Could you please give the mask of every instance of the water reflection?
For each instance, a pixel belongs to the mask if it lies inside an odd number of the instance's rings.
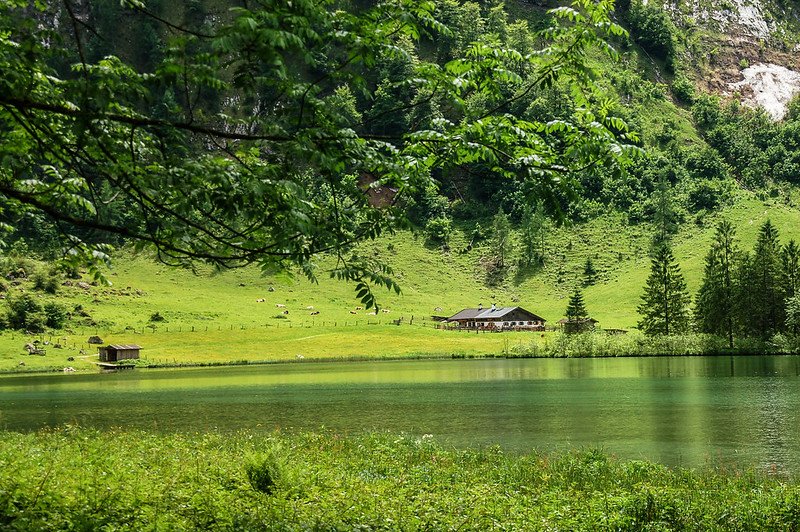
[[[709,461],[800,473],[800,440],[796,413],[800,404],[800,357],[691,357],[533,360],[469,360],[312,364],[204,369],[139,371],[102,375],[13,376],[0,378],[0,427],[12,430],[29,430],[71,422],[97,427],[126,426],[161,431],[317,429],[323,426],[340,432],[379,430],[431,433],[456,445],[497,443],[518,450],[598,446],[625,458],[645,458],[675,465],[701,465]]]

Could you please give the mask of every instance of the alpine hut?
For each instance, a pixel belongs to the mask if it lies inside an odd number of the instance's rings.
[[[467,308],[448,318],[447,322],[456,325],[458,329],[489,330],[499,331],[506,330],[520,330],[543,331],[545,327],[545,319],[519,306],[507,307],[498,307],[493,303],[490,308],[484,309],[481,304],[478,308]]]

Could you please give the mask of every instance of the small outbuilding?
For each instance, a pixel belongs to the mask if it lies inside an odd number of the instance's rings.
[[[139,359],[141,347],[138,345],[110,345],[98,348],[99,350],[99,358],[100,362],[116,362],[122,360],[135,359]]]
[[[570,320],[565,318],[558,321],[560,326],[565,333],[574,333],[585,332],[594,330],[598,321],[592,318],[588,318],[577,320]]]
[[[491,308],[484,309],[483,307],[465,309],[447,319],[448,323],[454,324],[460,329],[491,330],[497,331],[510,330],[520,330],[543,331],[545,327],[545,319],[519,306],[509,307],[497,307],[493,303]]]

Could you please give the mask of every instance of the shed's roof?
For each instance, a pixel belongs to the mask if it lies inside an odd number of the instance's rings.
[[[127,345],[123,345],[113,344],[114,345],[109,345],[104,347],[104,349],[127,350],[131,350],[142,349],[139,345],[131,344]]]
[[[498,307],[494,309],[490,308],[478,309],[480,308],[471,308],[465,309],[447,319],[450,321],[454,321],[474,319],[478,320],[490,318],[501,318],[515,310],[519,310],[529,316],[531,320],[545,321],[544,319],[518,306],[511,307]]]
[[[577,320],[570,320],[566,318],[563,318],[557,322],[560,324],[575,323],[585,323],[589,322],[596,323],[600,323],[595,319],[590,317],[585,319]]]

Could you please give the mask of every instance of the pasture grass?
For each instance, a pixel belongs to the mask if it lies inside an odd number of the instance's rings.
[[[27,530],[212,530],[543,530],[792,530],[800,526],[800,487],[793,479],[754,472],[711,467],[698,470],[677,469],[642,461],[621,461],[595,450],[554,453],[509,454],[496,447],[457,450],[443,446],[428,437],[382,434],[342,436],[328,433],[254,435],[250,433],[158,434],[121,430],[97,431],[69,426],[58,430],[25,434],[0,432],[0,528]]]
[[[142,357],[150,364],[180,364],[356,358],[503,355],[516,347],[556,341],[553,333],[483,334],[478,335],[433,329],[432,315],[449,316],[462,309],[495,302],[500,306],[519,305],[546,318],[551,327],[563,316],[570,292],[581,283],[585,258],[591,258],[598,272],[597,283],[584,289],[588,312],[606,328],[634,329],[639,317],[636,310],[649,269],[647,225],[631,226],[618,214],[607,214],[584,224],[553,229],[547,239],[547,259],[539,269],[512,267],[498,283],[490,286],[479,259],[489,253],[486,242],[466,250],[471,226],[463,224],[452,236],[448,250],[430,246],[421,235],[403,232],[364,245],[358,252],[390,263],[403,290],[400,295],[379,290],[380,311],[375,316],[360,308],[350,285],[329,279],[330,259],[319,260],[319,283],[285,273],[263,273],[256,268],[219,272],[201,266],[197,271],[171,268],[121,250],[108,276],[113,286],[62,286],[56,296],[37,295],[44,299],[53,299],[72,310],[78,305],[90,316],[72,320],[64,330],[36,336],[7,331],[0,334],[0,371],[44,371],[71,366],[78,370],[93,370],[97,347],[85,343],[90,335],[98,334],[107,343],[135,343],[144,346]],[[759,227],[769,217],[780,230],[783,243],[798,236],[800,212],[779,199],[762,199],[741,191],[733,205],[696,223],[684,223],[673,244],[691,294],[696,292],[701,282],[704,257],[712,241],[716,221],[724,216],[734,222],[743,250],[751,250]],[[28,356],[22,347],[35,338],[49,342],[46,356]],[[33,290],[31,280],[9,288],[9,298]],[[165,321],[149,321],[157,312]]]

